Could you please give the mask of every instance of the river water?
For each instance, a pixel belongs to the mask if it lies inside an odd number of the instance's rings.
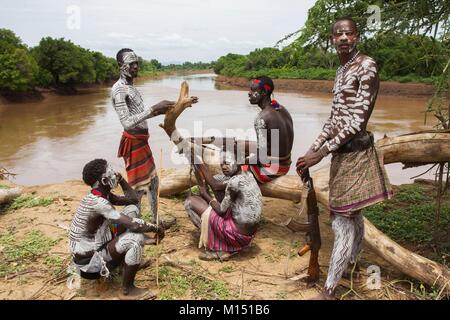
[[[74,96],[62,96],[50,95],[40,102],[0,105],[0,165],[17,174],[13,182],[23,185],[31,185],[57,183],[74,179],[81,179],[81,172],[85,163],[95,158],[104,158],[111,162],[116,169],[124,169],[123,160],[116,157],[122,129],[117,116],[111,104],[109,87]],[[172,76],[157,80],[148,80],[138,81],[136,85],[146,104],[153,104],[163,99],[177,100],[181,82],[185,79],[189,83],[191,95],[199,97],[199,102],[183,112],[177,122],[177,127],[185,129],[188,135],[229,135],[233,130],[242,137],[247,133],[254,138],[253,121],[258,112],[258,108],[249,104],[246,90],[221,89],[216,86],[213,73],[185,76]],[[293,152],[293,162],[306,151],[320,131],[330,112],[331,94],[302,93],[276,93],[275,98],[290,111],[294,122],[295,138]],[[379,96],[368,127],[378,139],[385,135],[392,136],[426,129],[432,126],[432,118],[424,127],[424,112],[427,98],[420,98]],[[164,132],[158,125],[164,116],[148,119],[150,130],[150,143],[158,168],[161,160],[164,168],[174,168],[183,166],[182,159],[175,154],[173,146]],[[426,167],[402,170],[402,164],[389,164],[387,168],[392,184],[412,183],[411,177],[425,171]],[[317,168],[329,163],[329,156]],[[295,174],[292,166],[290,174]]]

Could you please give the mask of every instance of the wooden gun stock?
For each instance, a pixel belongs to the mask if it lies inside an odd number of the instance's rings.
[[[307,203],[307,211],[308,223],[299,225],[300,228],[307,226],[306,237],[306,245],[297,252],[301,257],[309,251],[311,251],[310,256],[307,282],[314,282],[318,281],[320,271],[318,259],[321,242],[320,230],[318,217],[319,211],[315,192],[312,179],[309,174],[309,170],[305,170],[301,175],[302,182],[306,185],[308,190]]]

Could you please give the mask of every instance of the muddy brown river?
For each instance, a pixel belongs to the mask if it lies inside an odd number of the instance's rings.
[[[113,163],[116,169],[124,169],[123,160],[116,157],[122,129],[117,116],[111,104],[109,87],[74,96],[62,96],[50,95],[38,102],[0,105],[0,165],[17,174],[13,182],[23,185],[31,185],[57,183],[74,179],[81,179],[81,172],[85,163],[95,158],[104,158]],[[242,137],[255,138],[253,131],[253,121],[259,109],[249,104],[246,91],[236,90],[222,90],[215,85],[214,74],[201,74],[186,76],[172,76],[157,80],[148,80],[136,82],[146,104],[153,104],[163,99],[173,100],[177,99],[181,82],[186,79],[190,86],[190,94],[199,97],[199,103],[188,109],[182,114],[177,123],[178,128],[186,130],[185,135],[228,135],[235,133]],[[385,134],[392,136],[431,128],[435,121],[429,117],[425,127],[424,122],[424,112],[427,98],[419,98],[379,96],[369,124],[369,130],[373,131],[377,140]],[[330,112],[331,94],[301,93],[276,93],[275,98],[289,110],[294,121],[295,137],[293,152],[293,162],[306,151],[320,131]],[[164,168],[174,168],[184,166],[183,159],[176,155],[172,144],[162,129],[157,125],[164,119],[160,116],[149,120],[150,134],[150,144],[159,168],[162,149],[162,164]],[[402,164],[392,164],[386,166],[393,184],[412,183],[410,178],[426,170],[426,167],[402,170]],[[317,166],[317,169],[329,163],[330,156]],[[292,166],[290,174],[295,174]]]

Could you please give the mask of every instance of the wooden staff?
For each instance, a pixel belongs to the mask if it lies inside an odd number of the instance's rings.
[[[156,280],[158,291],[159,289],[159,253],[157,254],[156,263]],[[163,159],[163,150],[161,147],[160,152],[160,170],[159,177],[162,177]],[[160,189],[159,185],[160,181],[159,179],[157,194],[157,211],[159,211],[160,193]],[[159,228],[159,214],[157,214],[156,219],[156,224],[158,230]],[[157,232],[156,237],[156,244],[158,247],[159,243],[159,235]]]

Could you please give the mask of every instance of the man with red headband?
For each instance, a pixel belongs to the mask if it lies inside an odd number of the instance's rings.
[[[128,183],[136,190],[145,190],[148,196],[149,206],[152,213],[152,223],[156,223],[158,212],[158,208],[157,197],[159,185],[159,179],[157,175],[153,155],[148,143],[149,135],[148,130],[147,119],[158,115],[165,114],[169,108],[173,107],[174,102],[164,100],[153,106],[145,108],[142,97],[133,84],[133,79],[137,77],[139,68],[137,55],[130,49],[121,49],[117,54],[117,61],[120,68],[120,79],[116,82],[112,88],[112,103],[119,117],[119,119],[124,129],[118,152],[118,156],[124,158],[128,179]],[[166,221],[160,222],[167,228],[175,222],[174,220],[170,222]]]
[[[293,123],[291,116],[287,109],[271,98],[274,90],[274,85],[272,79],[266,76],[262,76],[252,80],[250,90],[248,94],[250,103],[258,106],[261,110],[254,121],[254,125],[257,137],[256,146],[251,141],[246,141],[246,156],[251,151],[257,151],[245,159],[245,163],[249,165],[243,167],[243,170],[248,170],[252,172],[259,184],[263,184],[269,182],[278,177],[285,175],[289,170],[291,162],[291,152],[294,138]],[[241,149],[238,142],[237,150]]]

